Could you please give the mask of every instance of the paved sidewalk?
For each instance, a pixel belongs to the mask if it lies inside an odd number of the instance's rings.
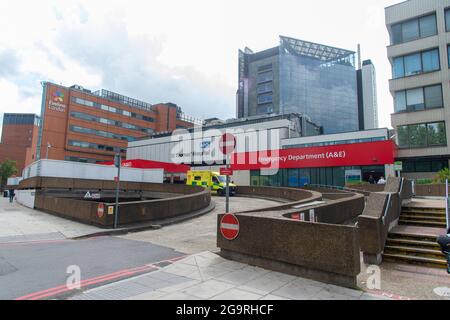
[[[43,212],[25,207],[15,202],[10,205],[9,199],[1,197],[0,200],[0,243],[12,242],[31,241],[56,240],[83,236],[99,232],[105,230],[96,227],[83,224],[66,219],[54,216]]]
[[[388,299],[359,291],[322,283],[302,278],[271,271],[224,259],[216,254],[206,251],[187,257],[157,271],[83,292],[72,297],[73,300],[179,300],[367,300]]]

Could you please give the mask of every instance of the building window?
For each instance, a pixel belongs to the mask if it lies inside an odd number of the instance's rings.
[[[103,118],[84,113],[80,112],[71,112],[71,117],[87,121],[94,122],[102,123],[102,124],[120,127],[127,129],[132,130],[143,132],[146,133],[151,134],[155,131],[153,130],[154,129],[141,127],[131,124],[110,119],[106,118]]]
[[[400,148],[421,148],[439,146],[443,146],[447,145],[445,126],[445,122],[439,122],[435,123],[421,124],[416,124],[404,126],[400,126],[397,128],[398,142]]]
[[[393,45],[411,41],[430,36],[437,35],[437,29],[436,14],[432,14],[423,17],[417,18],[400,23],[392,25],[391,29],[392,35],[391,42]]]
[[[426,172],[438,172],[443,169],[448,167],[448,160],[444,159],[436,158],[428,158],[430,159],[409,160],[403,160],[403,172],[407,173]]]
[[[72,101],[78,104],[103,110],[108,112],[120,114],[126,116],[135,118],[140,120],[144,120],[150,122],[154,122],[154,118],[147,116],[120,109],[106,105],[97,103],[87,100],[76,97],[72,97]]]
[[[269,103],[271,104],[259,105],[257,108],[257,114],[268,114],[273,113],[273,104]]]
[[[271,103],[273,100],[273,95],[271,94],[263,94],[258,96],[258,104],[262,104]]]
[[[446,31],[449,32],[450,32],[450,8],[449,8],[445,10],[445,15]]]
[[[447,47],[448,61],[448,65],[450,69],[450,45],[448,45]]]
[[[273,80],[273,72],[271,71],[263,73],[262,73],[258,75],[258,84],[271,81]]]
[[[440,69],[439,53],[439,49],[430,50],[405,56],[394,58],[393,74],[394,78],[400,78],[419,74],[429,72],[436,71]]]
[[[274,91],[273,90],[273,83],[271,82],[267,82],[269,83],[266,83],[258,85],[257,90],[258,94],[270,92]]]
[[[419,88],[395,92],[395,113],[403,112],[407,112],[420,111],[426,109],[441,108],[445,105],[443,105],[442,85],[435,85],[422,88]]]
[[[94,143],[79,141],[73,140],[69,140],[68,145],[71,146],[75,147],[82,148],[94,149],[103,151],[114,152],[118,153],[121,152],[126,152],[126,150],[120,147],[118,147],[103,145]]]
[[[258,68],[258,72],[264,72],[270,70],[272,70],[272,64],[266,64],[268,65],[259,66]]]

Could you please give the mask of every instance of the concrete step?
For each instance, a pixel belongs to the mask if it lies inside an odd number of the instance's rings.
[[[401,215],[418,216],[424,216],[435,217],[446,218],[445,213],[431,212],[412,211],[403,211],[402,210]]]
[[[409,207],[405,206],[407,207],[402,207],[402,211],[407,212],[423,212],[436,213],[445,214],[445,208],[435,208],[417,207]]]
[[[385,253],[383,256],[383,261],[388,262],[411,264],[435,268],[446,269],[447,267],[447,263],[445,259],[433,259],[415,256],[397,254],[393,254]]]
[[[445,255],[439,250],[430,249],[426,249],[414,247],[400,246],[386,246],[384,252],[387,254],[394,254],[407,256],[411,256],[427,258],[434,259],[441,259],[445,261],[446,259]]]
[[[390,240],[396,240],[398,239],[403,240],[418,241],[425,242],[436,243],[437,237],[436,235],[428,234],[405,233],[403,233],[405,232],[393,232],[389,233],[388,238]]]
[[[405,220],[400,218],[399,223],[399,224],[404,225],[418,226],[429,227],[440,228],[444,228],[446,227],[446,223],[444,222],[436,222],[424,220],[417,220],[419,219],[411,220]]]
[[[389,246],[403,246],[419,248],[428,249],[440,250],[440,247],[438,243],[434,241],[429,241],[415,240],[399,238],[395,239],[396,238],[390,238],[390,236],[387,240],[386,245]]]
[[[420,220],[441,222],[446,223],[446,219],[445,216],[441,217],[437,216],[417,215],[403,214],[403,212],[400,216],[400,219],[407,220]]]

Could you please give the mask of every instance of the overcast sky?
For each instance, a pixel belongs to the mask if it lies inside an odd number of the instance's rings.
[[[384,8],[401,0],[272,0],[166,0],[162,1],[74,0],[30,0],[0,1],[0,103],[0,117],[3,112],[40,112],[42,88],[39,81],[50,81],[67,86],[78,84],[93,90],[104,88],[152,103],[175,102],[188,114],[201,118],[215,117],[230,118],[235,116],[235,95],[237,87],[237,50],[246,46],[255,51],[277,46],[279,34],[356,51],[357,44],[361,43],[363,59],[372,59],[377,70],[380,126],[390,128],[390,115],[393,111],[393,101],[388,89],[388,80],[391,76],[391,68],[386,56],[388,37],[384,22]]]

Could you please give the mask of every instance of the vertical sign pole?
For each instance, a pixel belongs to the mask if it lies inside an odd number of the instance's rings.
[[[119,195],[120,179],[120,175],[121,159],[120,154],[117,154],[116,156],[115,163],[118,169],[116,187],[116,193],[115,206],[114,225],[114,229],[116,229],[118,224],[119,206]]]
[[[229,184],[230,176],[228,175],[226,175],[226,213],[228,213],[230,212],[229,207]],[[229,154],[227,154],[226,157],[226,168],[229,169],[230,167]]]

